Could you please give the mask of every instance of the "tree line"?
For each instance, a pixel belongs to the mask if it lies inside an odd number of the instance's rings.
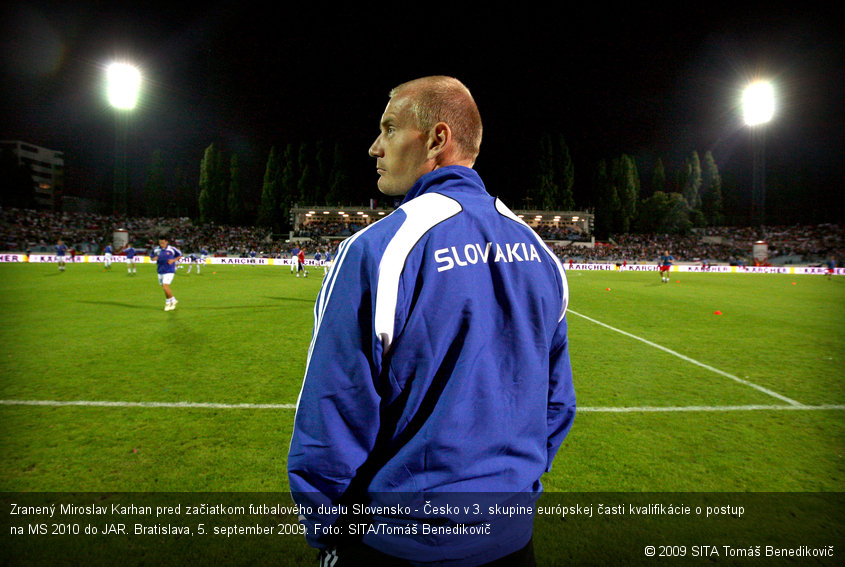
[[[643,188],[635,159],[629,155],[600,160],[589,184],[589,196],[582,204],[575,201],[575,166],[564,135],[544,135],[538,142],[533,174],[529,176],[521,202],[523,209],[567,211],[591,209],[595,212],[597,237],[605,238],[611,234],[634,232],[686,233],[694,226],[719,225],[724,222],[721,176],[712,153],[708,150],[700,160],[698,151],[692,151],[670,180],[662,159],[657,159],[647,189]],[[212,143],[205,150],[199,169],[198,189],[192,189],[182,170],[176,171],[175,192],[168,190],[161,152],[154,152],[144,190],[146,196],[140,213],[157,216],[169,213],[161,209],[168,202],[177,204],[175,208],[203,223],[264,226],[279,234],[291,228],[290,210],[295,205],[360,205],[350,187],[342,148],[339,143],[301,142],[272,147],[267,158],[259,196],[244,183],[238,154],[224,152],[218,144]]]
[[[644,158],[623,154],[576,165],[563,134],[556,133],[540,136],[529,159],[522,158],[512,165],[521,181],[506,201],[516,209],[571,211],[585,210],[595,212],[595,234],[600,239],[627,232],[658,233],[685,233],[696,226],[749,225],[750,202],[733,176],[726,184],[712,152],[691,151],[678,163],[667,163],[658,157],[649,162],[649,171],[639,172]],[[270,148],[266,158],[259,157],[247,174],[239,155],[213,143],[206,147],[199,166],[188,164],[169,170],[160,151],[154,152],[142,187],[135,187],[135,196],[129,195],[129,214],[143,216],[188,216],[200,223],[264,226],[279,234],[291,229],[290,209],[295,204],[306,206],[334,205],[360,206],[376,195],[373,184],[362,183],[352,178],[342,144],[337,141],[288,142]],[[768,221],[821,222],[831,215],[825,208],[830,201],[798,172],[782,172],[769,178]]]
[[[583,202],[576,202],[574,193],[575,181],[575,169],[570,152],[563,135],[544,135],[538,145],[536,170],[531,187],[527,189],[522,205],[526,209],[569,211],[592,209],[595,214],[595,232],[600,239],[615,234],[632,232],[685,233],[695,226],[720,225],[724,222],[721,174],[712,153],[708,150],[701,159],[697,151],[692,151],[675,173],[674,178],[669,180],[662,158],[657,159],[647,189],[643,186],[635,157],[626,154],[598,160],[591,178],[586,183],[589,189],[582,194]]]
[[[153,216],[167,216],[175,213],[196,219],[200,224],[208,224],[267,227],[275,233],[283,233],[291,228],[290,210],[297,202],[306,205],[332,205],[351,204],[350,185],[341,145],[318,141],[311,144],[303,142],[274,146],[270,149],[264,169],[261,186],[258,192],[244,173],[239,155],[235,152],[227,152],[216,143],[211,143],[203,152],[196,181],[186,183],[180,169],[176,172],[175,181],[168,183],[161,152],[154,152],[144,186],[145,199],[132,201],[129,209],[138,214]]]
[[[597,237],[603,238],[615,233],[653,233],[684,234],[694,227],[721,226],[725,221],[723,210],[722,179],[712,152],[706,151],[702,159],[694,149],[676,171],[673,179],[669,179],[662,158],[657,159],[651,175],[650,190],[644,192],[635,159],[625,154],[609,160],[600,160],[596,169],[594,185],[598,194],[595,208]]]
[[[604,238],[615,233],[639,232],[684,233],[697,226],[720,225],[724,222],[721,175],[713,155],[709,150],[700,159],[697,151],[692,151],[670,179],[662,159],[657,159],[647,187],[643,187],[635,158],[625,154],[598,162],[592,177],[583,182],[590,186],[582,202],[576,202],[575,192],[576,176],[575,166],[564,135],[544,135],[538,142],[535,163],[521,199],[521,208],[528,209],[567,211],[590,209],[595,212],[597,237]],[[342,145],[319,142],[310,143],[300,142],[271,147],[267,158],[259,196],[244,181],[238,154],[226,152],[213,142],[205,149],[199,169],[197,189],[192,189],[182,170],[177,171],[174,191],[168,190],[162,157],[159,151],[153,154],[144,190],[146,196],[141,213],[156,216],[168,213],[159,209],[169,202],[201,223],[263,226],[279,234],[291,228],[290,210],[295,205],[361,205],[360,196],[351,190]]]

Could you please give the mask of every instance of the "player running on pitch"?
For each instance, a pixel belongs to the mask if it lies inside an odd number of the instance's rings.
[[[669,251],[664,251],[663,255],[660,258],[658,263],[662,283],[669,283],[669,274],[672,264],[673,266],[674,258],[667,252]]]
[[[113,257],[113,250],[111,244],[106,244],[104,251],[104,270],[110,270],[111,268]]]
[[[136,268],[135,261],[136,251],[133,246],[129,242],[123,249],[126,259],[127,274],[131,275],[136,273]]]
[[[182,255],[178,249],[170,245],[166,235],[159,236],[159,246],[153,252],[151,259],[157,261],[157,270],[159,283],[163,290],[166,298],[164,310],[169,311],[174,310],[178,302],[175,298],[170,287],[176,272],[176,263]]]
[[[206,260],[209,254],[208,250],[204,247],[201,246],[199,259],[196,266],[198,276],[201,272],[201,268],[206,262]]]
[[[299,272],[303,272],[303,277],[308,277],[308,272],[305,266],[305,249],[300,249],[297,255],[297,271],[296,278],[300,277]]]
[[[192,253],[187,256],[187,260],[188,264],[187,274],[190,274],[192,270],[196,265],[197,269],[197,273],[199,274],[199,260],[196,254]]]
[[[58,239],[56,246],[56,254],[58,265],[59,271],[65,271],[66,262],[65,255],[68,251],[68,247],[64,243],[62,239]]]

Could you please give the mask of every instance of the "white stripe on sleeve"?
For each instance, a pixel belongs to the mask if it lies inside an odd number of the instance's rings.
[[[462,208],[460,203],[451,198],[438,193],[426,193],[406,203],[399,208],[408,216],[388,245],[380,262],[375,311],[375,331],[382,341],[384,353],[388,352],[393,339],[395,315],[398,298],[399,281],[407,258],[413,248],[426,233],[439,223],[461,212]]]

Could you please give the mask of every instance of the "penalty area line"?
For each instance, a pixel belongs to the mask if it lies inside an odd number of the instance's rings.
[[[240,409],[253,410],[271,409],[276,410],[296,410],[296,404],[256,404],[244,403],[238,404],[187,402],[144,402],[77,400],[66,401],[56,400],[0,400],[0,406],[82,407],[139,408],[211,409],[236,410]],[[815,406],[805,405],[781,405],[704,406],[670,406],[608,407],[578,407],[576,412],[601,413],[630,413],[715,412],[744,411],[780,411],[845,410],[845,405],[827,404]]]
[[[730,379],[736,382],[755,389],[761,392],[778,399],[791,405],[799,408],[806,405],[780,394],[774,391],[721,370],[686,356],[656,343],[614,327],[585,315],[575,312],[570,309],[566,313],[571,313],[598,325],[621,334],[679,358],[685,361]]]

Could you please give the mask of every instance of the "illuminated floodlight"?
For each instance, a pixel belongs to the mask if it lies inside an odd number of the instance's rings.
[[[772,119],[774,112],[774,93],[772,85],[765,81],[758,81],[749,85],[744,91],[742,100],[744,119],[747,126],[755,126],[764,124],[768,122]]]
[[[131,110],[136,106],[139,89],[140,89],[141,77],[140,71],[135,67],[131,65],[123,63],[113,63],[107,69],[108,97],[110,104],[117,109],[126,110]]]

